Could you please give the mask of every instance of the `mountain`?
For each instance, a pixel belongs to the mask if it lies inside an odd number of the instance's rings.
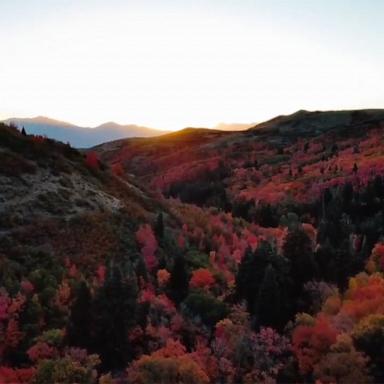
[[[135,125],[122,125],[112,122],[105,123],[94,128],[87,128],[78,126],[65,122],[52,119],[42,116],[32,118],[11,118],[4,121],[6,123],[12,123],[20,128],[24,126],[27,132],[31,134],[46,136],[65,143],[69,142],[73,146],[77,148],[86,148],[100,144],[104,142],[129,137],[143,137],[158,136],[167,132]]]
[[[383,383],[384,233],[384,110],[352,111],[299,112],[274,118],[242,132],[189,128],[156,137],[115,140],[81,151],[55,140],[22,133],[15,128],[0,124],[0,383],[197,383]]]
[[[366,140],[367,135],[376,135],[376,130],[383,128],[384,120],[384,110],[371,110],[333,111],[317,112],[301,111],[285,116],[280,116],[255,126],[245,131],[233,132],[187,129],[157,138],[149,138],[137,140],[122,140],[104,144],[94,148],[104,161],[115,164],[120,163],[126,170],[154,188],[173,196],[192,195],[187,200],[193,202],[193,195],[196,191],[194,183],[203,188],[205,181],[219,177],[221,171],[227,176],[223,185],[225,192],[221,195],[233,203],[243,199],[260,199],[268,202],[288,195],[285,191],[290,191],[300,199],[304,199],[309,188],[320,190],[325,187],[330,179],[335,179],[334,175],[325,176],[316,174],[311,178],[306,174],[298,174],[298,170],[333,167],[338,163],[343,164],[343,175],[338,168],[338,179],[349,174],[352,166],[347,161],[352,161],[348,152],[339,154],[338,162],[332,157],[336,150],[334,146],[359,147],[362,140]],[[379,164],[382,157],[371,158],[372,163]],[[243,175],[244,183],[239,183],[238,173]],[[367,173],[370,162],[366,162],[364,168]],[[226,205],[225,198],[221,203],[221,208]],[[188,191],[189,187],[195,191],[191,194]],[[296,175],[293,180],[289,173]],[[291,190],[294,183],[295,189]]]
[[[275,130],[278,134],[282,136],[286,134],[301,134],[316,135],[332,129],[334,130],[341,129],[348,127],[355,127],[382,121],[384,117],[384,109],[368,109],[366,110],[352,110],[330,111],[312,111],[300,110],[290,115],[284,115],[278,116],[268,121],[258,124],[250,129],[255,130],[269,131]]]
[[[72,254],[80,258],[87,257],[83,248],[87,241],[92,247],[92,230],[88,233],[91,239],[87,240],[87,234],[83,234],[82,244],[65,240],[64,234],[75,237],[74,228],[86,227],[100,220],[96,225],[111,237],[108,241],[115,243],[119,241],[117,232],[111,232],[109,224],[126,216],[125,223],[120,223],[123,227],[129,223],[142,220],[148,221],[161,207],[146,190],[129,177],[122,178],[115,176],[113,170],[109,169],[95,158],[81,153],[65,144],[50,139],[33,136],[24,136],[16,129],[0,123],[0,255],[12,253],[13,248],[19,248],[18,252],[33,252],[41,248],[50,249],[57,258],[68,245],[72,248]],[[25,237],[23,241],[17,240],[30,230],[35,234],[40,231],[39,239],[28,237],[32,243]],[[129,212],[128,218],[125,212]]]

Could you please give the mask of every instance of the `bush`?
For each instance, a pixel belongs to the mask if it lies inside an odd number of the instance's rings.
[[[212,295],[201,292],[192,292],[186,299],[183,304],[185,310],[195,316],[198,316],[204,324],[212,328],[216,323],[224,318],[229,314],[229,310],[226,304],[212,296]]]

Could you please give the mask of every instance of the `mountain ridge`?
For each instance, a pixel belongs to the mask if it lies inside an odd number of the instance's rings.
[[[99,125],[95,127],[85,127],[54,119],[44,116],[37,116],[32,118],[21,118],[15,117],[4,120],[3,122],[8,124],[12,123],[20,129],[24,127],[28,133],[37,135],[46,136],[65,143],[68,142],[73,146],[79,148],[86,148],[103,143],[103,142],[126,138],[127,137],[148,137],[160,135],[168,132],[133,124],[122,125],[111,121]]]

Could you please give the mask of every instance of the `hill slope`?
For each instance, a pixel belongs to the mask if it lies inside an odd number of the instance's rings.
[[[361,111],[313,112],[301,111],[289,116],[280,116],[242,132],[228,132],[187,130],[164,136],[160,138],[118,141],[101,145],[95,149],[105,161],[113,164],[121,163],[128,173],[132,173],[153,187],[173,196],[179,196],[190,194],[185,190],[191,187],[196,195],[202,184],[219,179],[227,199],[233,202],[252,199],[270,202],[286,198],[306,199],[307,192],[311,191],[310,197],[314,197],[330,183],[336,183],[352,176],[352,169],[355,162],[359,169],[358,174],[365,175],[371,167],[382,167],[381,143],[372,144],[379,136],[384,124],[384,110],[363,110]]]
[[[0,255],[11,254],[15,248],[19,250],[47,247],[55,254],[62,254],[67,245],[64,238],[60,239],[59,234],[67,231],[67,236],[75,236],[75,228],[82,228],[82,232],[90,225],[95,225],[102,231],[109,234],[111,243],[119,244],[120,239],[117,233],[113,234],[111,222],[118,221],[125,217],[125,226],[132,236],[135,223],[151,220],[152,214],[162,208],[157,202],[131,180],[117,177],[96,159],[84,155],[64,144],[39,137],[21,135],[17,130],[0,124]],[[87,257],[81,244],[73,242],[72,257]],[[87,242],[86,238],[96,235],[91,231],[83,233],[83,241]],[[53,238],[55,239],[55,246],[51,250]],[[89,242],[92,252],[94,244]],[[29,240],[33,242],[33,247],[29,244]]]
[[[98,382],[142,384],[160,382],[227,383],[306,383],[311,382],[382,383],[384,379],[382,340],[384,297],[384,122],[382,110],[369,111],[313,112],[300,111],[290,116],[281,116],[242,133],[189,128],[156,138],[137,138],[109,142],[82,153],[55,141],[21,133],[4,125],[0,128],[0,383]]]

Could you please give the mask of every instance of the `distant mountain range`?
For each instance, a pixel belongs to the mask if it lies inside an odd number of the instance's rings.
[[[133,137],[149,137],[158,136],[169,132],[131,124],[129,125],[122,125],[112,122],[108,122],[93,128],[77,126],[66,122],[56,120],[42,116],[31,118],[11,118],[4,121],[6,124],[12,123],[21,129],[23,126],[29,134],[46,136],[65,143],[68,142],[74,147],[79,148],[85,148],[94,146],[109,141]]]
[[[95,127],[83,127],[42,116],[38,116],[33,118],[10,118],[3,121],[8,124],[12,123],[21,129],[23,127],[30,134],[46,136],[65,143],[69,142],[73,147],[80,148],[86,148],[95,146],[107,142],[126,138],[139,137],[152,137],[162,135],[170,132],[132,124],[126,125],[121,125],[114,122],[108,122]],[[251,124],[233,123],[219,123],[214,129],[225,131],[234,131],[245,130],[255,125],[255,123]]]

